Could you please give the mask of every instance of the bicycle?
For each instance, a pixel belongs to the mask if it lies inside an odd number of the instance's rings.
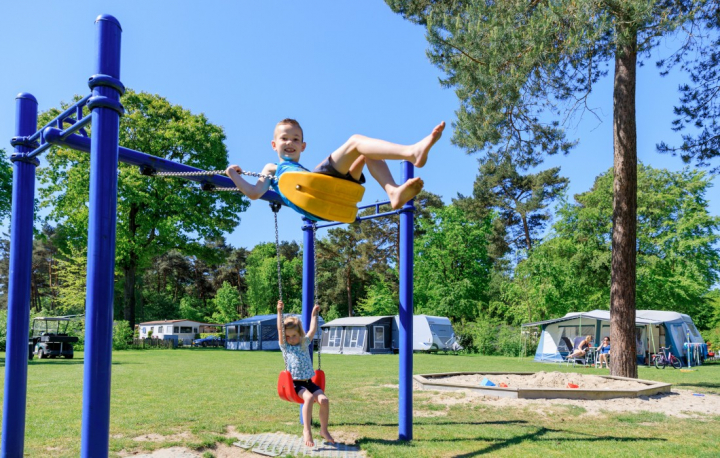
[[[673,355],[671,351],[671,347],[660,347],[660,353],[653,355],[653,363],[658,370],[662,366],[663,369],[670,364],[674,369],[679,369],[682,367],[682,363],[677,357]],[[667,355],[665,352],[667,349]]]

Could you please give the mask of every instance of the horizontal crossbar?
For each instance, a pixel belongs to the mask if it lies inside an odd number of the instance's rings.
[[[121,146],[119,148],[119,161],[132,165],[150,167],[156,171],[171,172],[197,172],[202,170],[200,169],[182,164],[166,159],[144,153]],[[91,139],[75,134],[63,138],[63,132],[56,128],[51,127],[46,129],[45,134],[46,141],[54,145],[62,146],[89,153],[91,148]],[[209,183],[217,187],[234,187],[234,183],[227,177],[219,175],[212,176],[190,177],[183,178],[201,183]],[[260,199],[271,202],[283,203],[278,194],[272,191],[267,191]]]
[[[89,94],[80,100],[69,107],[44,126],[29,137],[27,141],[32,142],[39,139],[43,131],[48,127],[58,127],[58,121],[62,121],[69,116],[80,107],[81,108],[86,105],[87,101],[93,94]]]

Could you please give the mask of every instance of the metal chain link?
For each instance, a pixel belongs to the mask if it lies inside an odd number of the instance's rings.
[[[163,177],[186,177],[205,176],[222,175],[226,175],[226,172],[223,170],[211,170],[207,171],[201,170],[196,171],[186,172],[156,172],[154,176]],[[246,171],[242,171],[240,174],[253,177],[270,179],[272,181],[276,181],[277,179],[274,175],[270,175],[253,172]]]
[[[277,212],[278,214],[279,207],[275,208],[271,203],[271,208],[273,209],[274,219],[275,235],[276,255],[277,261],[278,283],[279,300],[282,301],[282,288],[281,271],[280,248],[279,242],[278,221]],[[281,337],[284,348],[287,344],[285,334],[285,318],[284,307],[281,317]],[[287,372],[290,370],[288,364],[285,349],[281,347],[281,350]]]

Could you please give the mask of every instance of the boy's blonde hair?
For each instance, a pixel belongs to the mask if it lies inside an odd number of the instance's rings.
[[[304,349],[305,345],[304,340],[306,336],[305,332],[303,328],[301,320],[297,317],[293,316],[285,317],[284,324],[285,330],[296,330],[301,340],[301,344]]]
[[[304,141],[304,132],[298,121],[294,119],[290,118],[286,118],[276,123],[276,128],[280,125],[291,125],[300,129]]]

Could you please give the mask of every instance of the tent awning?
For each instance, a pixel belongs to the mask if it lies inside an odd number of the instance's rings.
[[[522,324],[521,327],[539,326],[578,319],[589,320],[610,321],[610,312],[603,310],[595,310],[587,312],[573,312],[559,318],[529,323]],[[653,311],[646,311],[638,310],[636,313],[636,325],[645,325],[662,323],[669,320],[657,319],[651,315]],[[673,312],[665,312],[668,313],[675,313]]]

